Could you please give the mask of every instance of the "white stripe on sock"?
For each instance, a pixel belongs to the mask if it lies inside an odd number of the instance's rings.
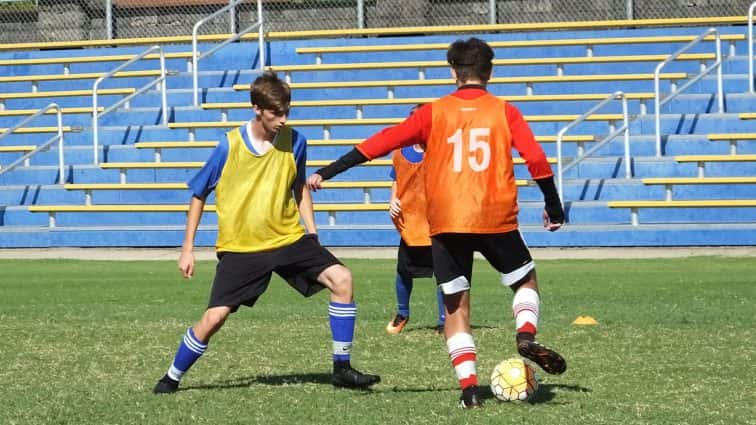
[[[167,373],[167,374],[170,378],[176,381],[180,381],[180,380],[185,373],[185,371],[181,371],[174,366],[172,364]]]
[[[515,294],[513,300],[512,309],[515,320],[515,329],[518,329],[523,326],[526,322],[530,322],[533,326],[538,327],[540,298],[538,292],[530,288],[520,288]]]
[[[196,346],[196,342],[192,340],[192,338],[185,336],[183,340],[188,349],[198,354],[203,354],[208,346],[200,347]]]

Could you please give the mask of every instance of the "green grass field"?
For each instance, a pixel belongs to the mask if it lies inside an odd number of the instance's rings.
[[[412,321],[400,336],[387,336],[383,328],[394,312],[393,260],[345,261],[354,272],[359,312],[353,363],[359,368],[382,375],[383,382],[368,392],[335,389],[329,384],[330,348],[326,293],[304,300],[277,278],[254,309],[241,308],[211,342],[209,350],[182,381],[182,392],[157,397],[150,392],[155,382],[165,372],[185,329],[203,313],[215,263],[200,262],[194,279],[185,281],[171,262],[0,261],[0,424],[435,424],[756,424],[756,277],[756,262],[751,258],[698,257],[685,259],[538,261],[538,270],[543,295],[540,339],[560,350],[568,360],[568,372],[557,377],[539,373],[541,384],[537,397],[530,403],[501,403],[489,398],[483,409],[465,412],[456,407],[459,392],[442,338],[433,331],[435,302],[433,281],[424,278],[415,284]],[[515,354],[510,291],[499,284],[497,276],[486,263],[477,262],[473,285],[473,323],[479,359],[478,372],[485,386],[494,364]],[[577,315],[591,315],[600,322],[596,327],[571,325]]]

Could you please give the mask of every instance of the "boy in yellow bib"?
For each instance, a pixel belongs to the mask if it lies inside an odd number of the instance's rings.
[[[242,305],[252,307],[268,286],[274,271],[304,296],[308,297],[326,287],[330,292],[329,316],[333,339],[333,384],[340,387],[365,388],[381,381],[379,376],[364,374],[351,367],[350,358],[356,316],[351,273],[317,239],[311,195],[305,183],[306,138],[286,125],[291,95],[289,86],[272,72],[266,72],[256,79],[251,86],[251,101],[255,116],[250,122],[227,133],[227,138],[219,143],[204,166],[188,184],[193,194],[187,218],[185,237],[178,265],[185,278],[192,277],[194,269],[193,244],[207,196],[215,189],[218,221],[217,254],[219,260],[207,310],[199,321],[187,330],[168,371],[155,386],[154,393],[172,393],[177,391],[180,379],[206,350],[210,339],[223,325],[226,319]]]

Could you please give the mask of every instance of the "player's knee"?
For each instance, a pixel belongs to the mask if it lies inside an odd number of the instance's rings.
[[[229,314],[229,311],[225,309],[208,309],[203,316],[201,322],[204,329],[211,334],[213,333],[222,327]]]
[[[344,297],[351,297],[352,291],[353,280],[351,271],[345,267],[340,267],[335,270],[331,277],[331,290],[336,295]]]

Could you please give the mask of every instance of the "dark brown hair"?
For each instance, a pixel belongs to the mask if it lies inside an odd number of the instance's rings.
[[[455,71],[457,75],[457,79],[462,82],[470,80],[479,80],[485,83],[490,78],[493,65],[492,61],[494,57],[494,53],[491,47],[484,41],[474,37],[467,40],[458,40],[451,44],[447,52],[447,61]]]
[[[250,88],[250,100],[252,104],[263,110],[269,110],[277,114],[288,114],[290,106],[291,96],[290,86],[284,81],[278,78],[277,74],[272,71],[266,71],[255,79]]]

